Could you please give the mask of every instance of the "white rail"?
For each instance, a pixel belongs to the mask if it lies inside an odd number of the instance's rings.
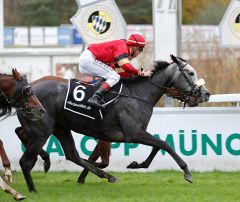
[[[209,101],[211,103],[227,102],[232,102],[236,103],[236,106],[239,107],[240,105],[240,94],[217,94],[215,95],[211,95]]]

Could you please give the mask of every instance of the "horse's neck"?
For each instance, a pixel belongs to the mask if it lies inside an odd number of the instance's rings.
[[[148,103],[152,108],[157,103],[164,93],[164,89],[160,87],[167,87],[170,81],[174,74],[174,70],[172,66],[170,68],[170,66],[165,69],[165,68],[155,75],[152,76],[154,77],[150,79],[144,78],[143,79],[133,83],[129,84],[129,87],[132,95],[139,97]]]
[[[155,95],[154,105],[156,104],[165,92],[165,88],[169,87],[170,84],[174,78],[176,72],[175,63],[171,63],[171,64],[159,71],[162,71],[153,76],[153,78],[149,82],[151,86],[151,91],[150,93]]]
[[[13,77],[9,75],[6,75],[2,76],[1,74],[0,81],[0,90],[6,93],[7,91],[9,95],[10,94],[11,94],[12,91],[10,90],[13,89],[14,83],[14,79]]]
[[[135,82],[134,82],[127,84],[127,88],[129,92],[126,94],[129,94],[134,97],[137,97],[148,103],[150,107],[154,107],[154,106],[161,97],[163,95],[162,91],[151,83],[148,78],[143,78],[142,80]]]

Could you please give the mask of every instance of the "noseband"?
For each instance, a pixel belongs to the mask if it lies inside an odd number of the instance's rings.
[[[28,99],[27,98],[33,95],[32,91],[26,95],[25,96],[24,89],[24,88],[28,87],[28,84],[26,76],[23,76],[21,81],[18,81],[14,80],[14,92],[12,96],[11,97],[7,95],[0,89],[0,100],[4,100],[4,102],[8,104],[10,106],[22,111],[26,113],[31,113],[31,108],[24,102]]]

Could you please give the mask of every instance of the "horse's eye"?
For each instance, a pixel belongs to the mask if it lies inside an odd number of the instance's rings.
[[[191,76],[194,76],[194,72],[189,72],[190,77]]]
[[[29,86],[25,86],[23,89],[23,93],[26,95],[30,95],[32,92],[31,87]]]

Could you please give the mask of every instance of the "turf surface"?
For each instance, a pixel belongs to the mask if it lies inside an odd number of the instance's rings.
[[[240,201],[240,172],[215,172],[199,173],[193,172],[193,185],[184,180],[182,172],[172,171],[156,171],[158,172],[139,173],[135,172],[123,173],[111,173],[119,179],[119,182],[114,184],[108,183],[106,179],[100,179],[90,173],[85,184],[83,185],[77,183],[78,173],[74,172],[51,172],[46,174],[42,172],[33,172],[33,177],[37,189],[37,193],[29,193],[26,186],[23,176],[21,172],[14,173],[14,181],[11,186],[28,197],[25,202],[96,202],[179,202],[223,202]],[[14,201],[10,195],[0,190],[0,202]]]

